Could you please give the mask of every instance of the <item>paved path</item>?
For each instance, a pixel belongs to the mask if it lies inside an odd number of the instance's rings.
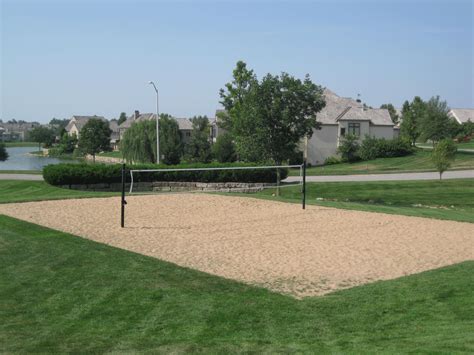
[[[360,181],[385,181],[428,180],[439,179],[439,174],[436,172],[421,172],[419,173],[403,173],[381,174],[371,174],[349,175],[336,175],[314,176],[306,176],[306,182],[337,182]],[[448,171],[443,174],[443,179],[451,179],[474,178],[474,170],[460,170],[458,171]],[[299,181],[300,177],[298,176],[291,176],[286,179],[285,182],[290,182]]]
[[[42,175],[40,174],[4,174],[0,173],[0,180],[27,180],[42,181],[43,179]]]
[[[335,175],[313,176],[307,176],[307,182],[336,182],[359,181],[390,181],[425,180],[430,180],[439,179],[439,174],[435,172],[422,172],[418,173],[403,173],[381,174],[369,174],[347,175]],[[0,180],[27,180],[42,181],[43,179],[42,175],[30,174],[0,174]],[[458,171],[448,171],[443,174],[443,179],[453,179],[474,178],[474,170],[460,170]],[[285,182],[290,182],[299,181],[299,176],[291,176],[286,179]]]

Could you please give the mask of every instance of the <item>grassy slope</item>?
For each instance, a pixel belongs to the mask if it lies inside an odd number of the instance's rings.
[[[419,150],[414,154],[409,156],[392,158],[381,158],[366,162],[344,163],[319,167],[314,167],[307,169],[307,175],[338,175],[357,174],[403,172],[430,171],[435,171],[431,159],[431,153],[427,150]],[[458,152],[455,160],[452,165],[451,170],[456,169],[474,169],[474,153]],[[289,173],[292,175],[299,175],[299,171],[294,170]]]
[[[298,300],[202,273],[6,217],[0,215],[0,305],[0,352],[145,352],[195,352],[214,353],[245,352],[387,352],[474,352],[474,288],[474,261],[390,281],[378,282],[325,296]]]
[[[102,192],[83,191],[64,189],[52,186],[42,181],[28,181],[6,180],[0,180],[0,203],[17,202],[44,200],[64,199],[69,198],[101,197],[118,195],[118,193]]]
[[[457,180],[434,181],[354,182],[307,183],[307,203],[342,208],[435,218],[470,222],[474,223],[474,179],[455,179]],[[301,203],[301,194],[299,186],[283,187],[279,197],[272,196],[274,189],[265,190],[255,195],[248,195],[269,199]],[[317,198],[325,200],[318,202]],[[423,205],[417,207],[412,205]]]

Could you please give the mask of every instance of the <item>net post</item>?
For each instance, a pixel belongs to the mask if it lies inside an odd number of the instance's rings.
[[[306,167],[307,163],[305,158],[303,161],[303,177],[302,194],[302,207],[303,211],[305,209],[306,201]]]
[[[125,200],[125,181],[126,177],[125,172],[125,163],[122,164],[121,173],[122,184],[121,193],[121,228],[124,228],[125,208],[126,201]]]

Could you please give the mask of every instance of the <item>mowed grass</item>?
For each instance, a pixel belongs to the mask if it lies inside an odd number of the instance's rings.
[[[387,158],[380,158],[375,160],[352,163],[343,163],[324,166],[312,167],[307,169],[307,175],[338,175],[359,174],[382,173],[423,172],[421,171],[435,171],[431,156],[430,150],[423,150],[419,149],[412,155],[403,157]],[[450,170],[470,169],[474,169],[474,153],[464,152],[457,152],[455,161],[452,164]],[[299,175],[299,170],[291,170],[289,175]]]
[[[322,353],[404,353],[449,353],[474,351],[474,262],[468,262],[390,281],[377,282],[324,296],[299,300],[178,266],[158,260],[107,246],[4,216],[0,217],[0,353],[84,353],[117,352],[180,353],[189,352],[212,353]]]
[[[366,182],[347,182],[307,183],[307,203],[339,208],[396,214],[462,221],[474,223],[474,179],[452,179],[454,180],[406,181]],[[280,197],[272,196],[276,189],[270,189],[248,196],[289,202],[300,203],[302,198],[300,185],[280,188]]]
[[[75,198],[106,197],[119,195],[119,193],[111,192],[102,192],[84,191],[65,189],[52,186],[43,181],[31,181],[9,180],[0,180],[0,203],[20,202],[46,200],[66,199]]]

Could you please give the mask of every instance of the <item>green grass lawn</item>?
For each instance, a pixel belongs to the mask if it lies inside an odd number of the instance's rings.
[[[452,220],[469,222],[474,223],[474,179],[454,179],[456,180],[406,181],[366,182],[347,182],[307,183],[307,203],[347,209],[369,211]],[[280,189],[280,197],[274,197],[275,189],[269,189],[247,196],[297,203],[301,203],[301,186],[292,186]]]
[[[474,141],[471,140],[470,142],[465,142],[457,144],[458,149],[474,149]]]
[[[5,146],[8,147],[34,147],[38,148],[38,143],[36,142],[24,142],[20,141],[22,142],[5,142]]]
[[[307,175],[338,175],[357,174],[380,173],[390,173],[431,171],[435,171],[431,158],[431,151],[419,149],[414,154],[406,157],[382,158],[364,162],[348,163],[344,163],[332,165],[313,167],[307,169]],[[474,169],[474,153],[458,152],[456,155],[456,159],[449,170],[460,169]],[[299,170],[292,170],[289,175],[299,175]]]
[[[71,198],[103,197],[119,195],[119,193],[111,192],[102,192],[84,191],[65,189],[52,186],[43,181],[30,181],[8,180],[0,180],[0,203],[33,201],[44,200],[64,199]]]
[[[155,259],[104,245],[0,215],[0,352],[5,353],[99,353],[105,352],[134,353],[182,353],[189,352],[212,353],[440,353],[474,353],[474,261],[389,281],[377,282],[324,296],[298,300],[261,289],[181,267]]]
[[[102,152],[97,155],[101,156],[115,158],[123,159],[122,158],[122,152],[120,151],[111,151],[109,152]]]

